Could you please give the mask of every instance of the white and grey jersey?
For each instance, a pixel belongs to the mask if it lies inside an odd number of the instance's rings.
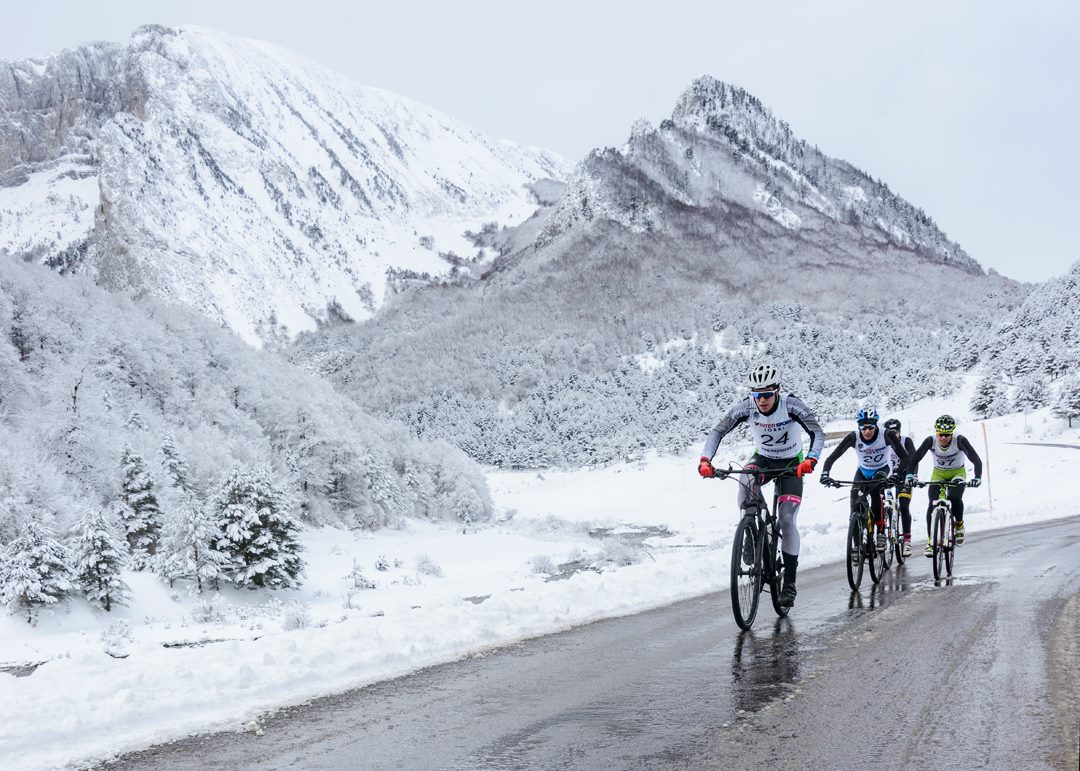
[[[962,435],[954,433],[953,438],[948,447],[942,448],[934,435],[927,437],[914,454],[909,462],[908,473],[917,473],[919,462],[928,453],[932,454],[935,469],[946,470],[952,470],[964,467],[966,462],[970,461],[973,466],[975,477],[982,477],[982,461],[968,440]]]
[[[708,435],[702,455],[712,459],[722,439],[741,423],[747,422],[754,439],[757,454],[764,457],[778,459],[794,459],[803,451],[802,430],[811,436],[811,445],[806,457],[819,458],[825,441],[824,433],[815,415],[797,396],[781,393],[773,410],[769,415],[761,414],[752,398],[748,397],[735,404]]]

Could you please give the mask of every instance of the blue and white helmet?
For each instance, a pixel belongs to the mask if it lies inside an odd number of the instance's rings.
[[[860,425],[874,425],[876,426],[879,420],[879,415],[877,411],[874,407],[864,407],[859,410],[856,417],[857,423]]]

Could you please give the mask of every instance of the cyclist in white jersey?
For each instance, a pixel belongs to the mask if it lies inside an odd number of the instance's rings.
[[[928,537],[924,555],[933,558],[933,549],[930,537],[932,511],[940,493],[940,484],[955,479],[966,479],[966,461],[971,460],[974,476],[966,485],[977,488],[981,483],[982,461],[965,436],[955,433],[956,422],[950,415],[943,415],[934,422],[935,435],[926,438],[915,451],[908,463],[906,480],[909,484],[915,480],[919,463],[928,451],[933,455],[934,467],[928,487],[929,503],[926,516]],[[965,488],[959,485],[948,487],[948,496],[954,516],[954,530],[957,546],[963,545],[965,537],[963,493]]]
[[[855,448],[859,463],[853,481],[862,482],[876,480],[880,482],[869,490],[871,509],[879,531],[876,547],[880,550],[886,549],[882,503],[880,492],[885,486],[895,482],[895,478],[890,475],[889,452],[895,454],[906,467],[908,456],[897,431],[887,429],[883,431],[878,429],[879,414],[873,407],[867,407],[859,410],[856,417],[858,430],[848,433],[824,461],[820,478],[821,484],[828,486],[832,482],[830,472],[833,465],[848,449]],[[853,486],[850,498],[853,513],[861,493],[858,487]]]
[[[903,538],[902,554],[905,558],[911,555],[911,521],[910,506],[912,494],[912,486],[901,480],[896,486],[896,494],[902,522]],[[912,439],[902,434],[900,421],[894,417],[885,421],[884,426],[886,430],[895,430],[900,436],[901,443],[909,457],[915,453],[915,447]],[[890,447],[889,452],[890,474],[903,480],[906,470],[898,455]]]
[[[746,384],[751,390],[750,396],[735,403],[708,436],[699,463],[699,475],[711,478],[715,473],[711,461],[722,439],[741,423],[747,422],[754,440],[755,451],[743,468],[788,469],[795,471],[797,476],[780,478],[774,483],[779,485],[778,518],[781,531],[784,566],[784,585],[780,597],[780,604],[789,607],[794,604],[800,539],[796,519],[803,492],[803,476],[812,472],[818,460],[825,441],[824,433],[814,413],[797,396],[781,393],[779,373],[774,364],[762,363],[751,369]],[[755,495],[760,483],[757,475],[747,475],[740,479],[738,498],[740,512],[747,499]],[[803,456],[801,435],[803,431],[811,436],[810,450]]]

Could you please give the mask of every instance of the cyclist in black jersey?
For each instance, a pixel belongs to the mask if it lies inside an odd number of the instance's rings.
[[[781,392],[779,373],[774,364],[762,363],[751,369],[745,384],[752,390],[750,396],[735,403],[709,434],[699,461],[699,475],[708,478],[716,474],[711,462],[723,437],[741,423],[748,423],[755,445],[755,451],[743,468],[778,469],[791,469],[797,476],[780,478],[776,482],[780,487],[777,517],[780,524],[784,565],[784,585],[780,597],[780,604],[790,608],[794,603],[796,592],[796,579],[800,540],[796,519],[803,491],[803,476],[813,472],[826,438],[817,417],[797,396]],[[756,475],[741,477],[738,498],[740,510],[760,484]],[[803,431],[811,436],[811,446],[804,458],[801,435]]]
[[[895,486],[903,533],[902,553],[905,558],[910,556],[912,551],[911,542],[911,521],[910,507],[912,492],[912,486],[905,481],[905,467],[898,455],[890,450],[890,473],[901,480]],[[914,455],[915,447],[912,439],[902,434],[900,419],[892,418],[885,421],[884,426],[887,431],[894,430],[899,434],[901,442],[909,458]]]

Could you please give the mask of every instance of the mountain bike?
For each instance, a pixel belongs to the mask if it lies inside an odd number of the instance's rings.
[[[897,565],[903,565],[905,561],[903,549],[902,520],[894,486],[890,486],[884,489],[882,503],[887,547],[886,552],[887,556],[886,569],[890,568],[892,559],[895,558]]]
[[[762,485],[795,475],[794,469],[737,469],[730,466],[726,469],[714,469],[714,478],[724,479],[732,475],[758,475],[759,484],[755,486],[755,495],[745,501],[732,546],[730,591],[733,615],[738,626],[744,630],[749,630],[755,620],[762,588],[768,586],[774,610],[779,617],[786,617],[790,609],[779,604],[784,572],[780,530],[776,514],[779,492],[778,484],[774,489],[773,506],[769,509],[761,490]]]
[[[930,538],[933,551],[933,573],[935,581],[940,580],[943,576],[952,577],[956,542],[955,529],[955,520],[952,509],[952,503],[947,497],[949,488],[967,486],[966,479],[953,479],[939,482],[929,481],[914,481],[912,486],[923,487],[933,484],[940,485],[938,498],[931,513],[931,533]]]
[[[858,590],[861,583],[865,563],[869,564],[871,578],[874,584],[879,583],[888,567],[887,554],[889,547],[879,550],[876,545],[878,533],[885,535],[884,530],[875,523],[869,497],[872,492],[879,494],[887,482],[886,478],[852,481],[830,479],[821,481],[827,486],[835,487],[850,486],[857,488],[858,496],[850,517],[846,549],[847,578],[852,591]]]

